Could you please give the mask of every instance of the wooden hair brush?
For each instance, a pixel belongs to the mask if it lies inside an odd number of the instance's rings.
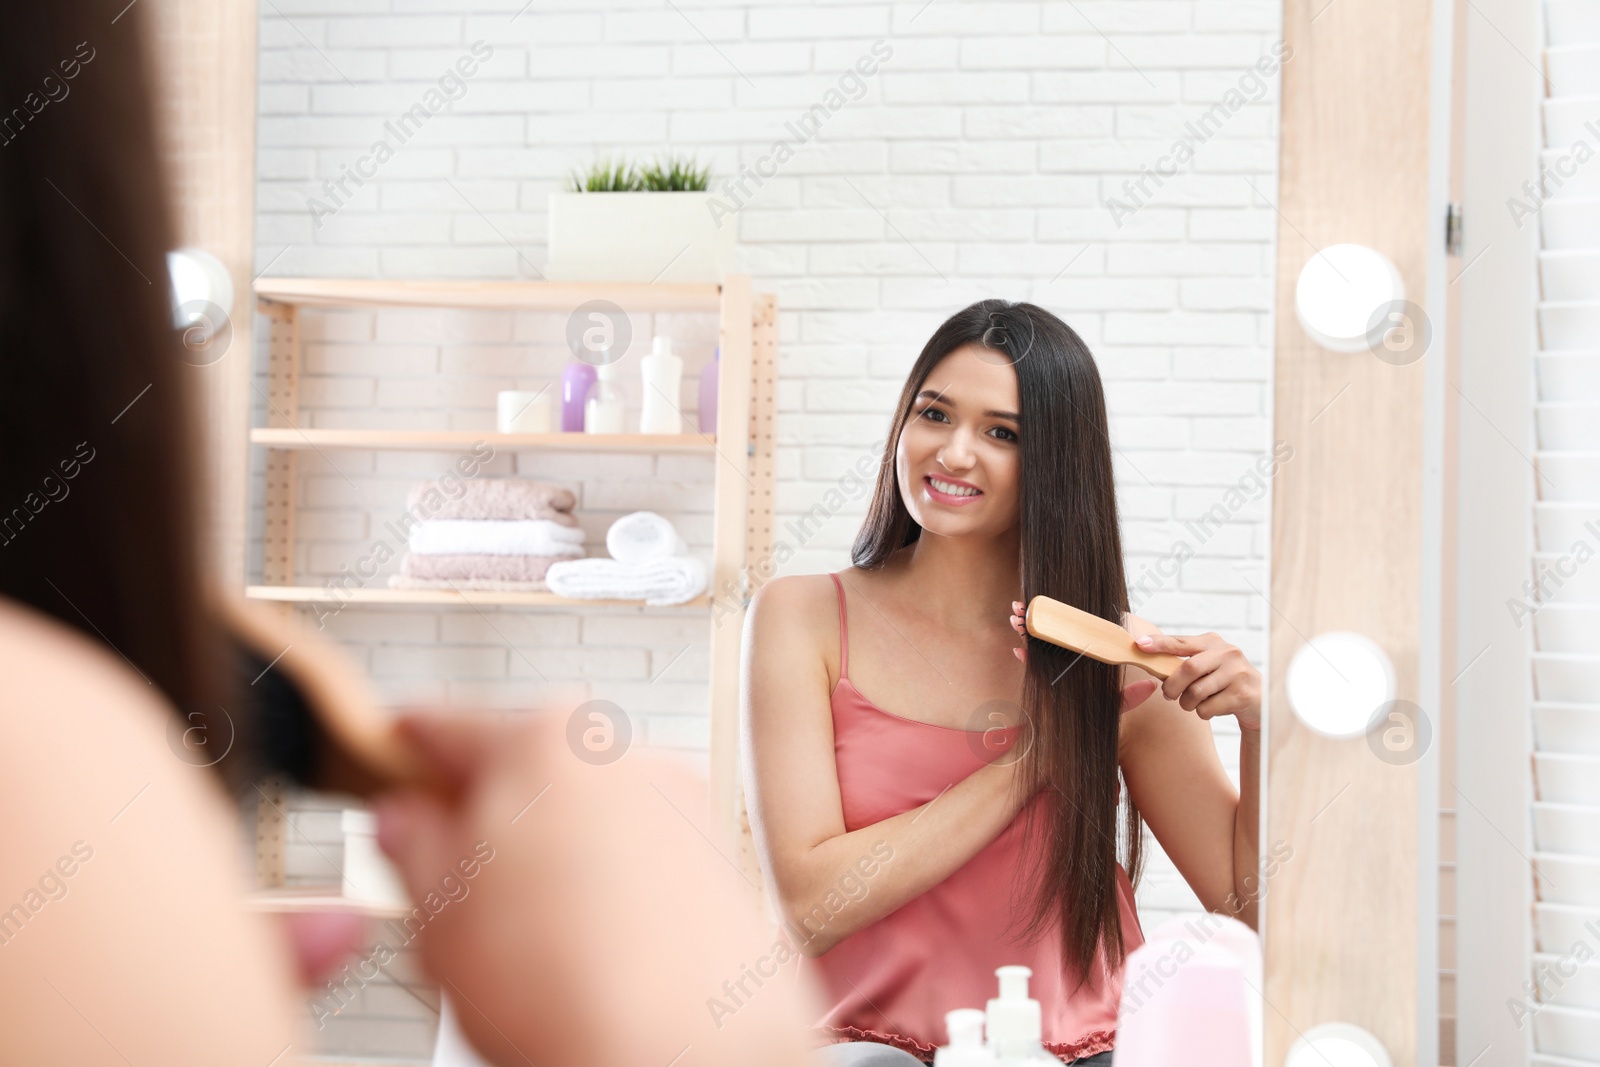
[[[332,644],[294,619],[230,596],[216,598],[222,624],[228,634],[285,678],[303,701],[321,735],[319,786],[367,797],[387,787],[405,784],[437,789],[439,782],[396,732],[394,716],[382,708],[365,677]]]
[[[1028,602],[1024,621],[1027,632],[1032,636],[1107,664],[1136,666],[1164,681],[1183,663],[1183,658],[1172,654],[1145,652],[1134,644],[1133,635],[1115,623],[1046,596],[1037,595]]]

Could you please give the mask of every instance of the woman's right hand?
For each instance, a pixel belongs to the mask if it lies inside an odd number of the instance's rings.
[[[752,888],[696,822],[708,807],[704,788],[683,765],[640,749],[600,766],[569,745],[566,715],[535,712],[504,715],[473,713],[414,715],[401,720],[402,733],[454,790],[448,799],[412,791],[390,795],[379,801],[380,843],[395,861],[425,922],[419,940],[425,968],[454,1003],[461,1028],[485,1057],[498,1064],[567,1067],[633,1063],[666,1065],[692,1045],[694,1063],[730,1067],[769,1062],[795,1067],[805,1064],[804,1027],[817,1016],[805,985],[769,981],[720,1017],[707,1006],[774,949],[774,933],[761,919]]]
[[[1142,704],[1152,696],[1159,687],[1159,682],[1144,678],[1123,687],[1120,711],[1125,713]],[[1010,622],[1019,635],[1027,637],[1025,622],[1025,607],[1020,601],[1013,601]],[[1026,664],[1026,646],[1013,648],[1013,653],[1020,662]]]

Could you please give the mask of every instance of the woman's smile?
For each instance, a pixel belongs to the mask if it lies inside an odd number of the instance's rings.
[[[951,506],[963,506],[973,503],[983,495],[981,490],[967,483],[955,480],[945,479],[927,475],[924,480],[928,495],[934,502]]]

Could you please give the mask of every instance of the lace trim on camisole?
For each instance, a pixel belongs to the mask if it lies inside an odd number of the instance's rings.
[[[911,1054],[926,1062],[931,1062],[937,1047],[897,1034],[851,1026],[838,1027],[824,1026],[816,1029],[829,1037],[828,1043],[862,1041],[886,1044]],[[1042,1042],[1045,1049],[1066,1063],[1114,1049],[1115,1031],[1098,1030],[1087,1033],[1078,1041],[1070,1043]]]

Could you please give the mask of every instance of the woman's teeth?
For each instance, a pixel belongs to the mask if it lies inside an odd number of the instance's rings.
[[[927,481],[937,490],[948,495],[963,496],[970,496],[979,494],[979,490],[941,481],[931,477]]]

